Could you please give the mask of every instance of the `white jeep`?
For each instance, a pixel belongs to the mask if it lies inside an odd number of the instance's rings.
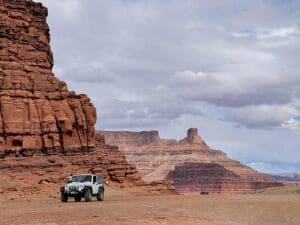
[[[74,197],[75,201],[79,202],[84,196],[85,201],[91,201],[92,197],[96,197],[98,201],[103,201],[104,199],[104,184],[102,179],[100,176],[93,174],[80,174],[76,175],[73,175],[69,183],[63,187],[62,186],[60,191],[61,193],[61,201],[63,202],[67,202],[69,197]]]

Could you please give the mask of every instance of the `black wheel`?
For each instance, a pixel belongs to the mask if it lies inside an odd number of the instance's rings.
[[[79,195],[75,196],[75,200],[76,202],[80,202],[81,201],[81,197],[82,196]]]
[[[85,201],[87,202],[91,201],[92,197],[92,194],[91,189],[87,189],[84,195]]]
[[[104,190],[103,189],[99,189],[97,196],[97,200],[99,201],[103,201],[104,199]]]
[[[62,192],[61,193],[61,202],[67,202],[68,200],[68,195]]]

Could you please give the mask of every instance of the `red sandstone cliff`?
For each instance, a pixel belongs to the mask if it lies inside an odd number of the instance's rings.
[[[260,173],[229,158],[223,152],[211,149],[198,134],[197,128],[190,128],[187,133],[187,137],[179,141],[173,140],[163,140],[159,138],[157,131],[141,132],[118,132],[100,131],[95,134],[104,136],[108,144],[114,145],[118,146],[120,150],[124,152],[128,160],[132,163],[136,165],[142,177],[146,181],[151,181],[167,179],[173,181],[177,191],[182,192],[195,192],[208,191],[216,193],[220,193],[242,191],[247,191],[259,188],[281,185],[270,176]]]
[[[139,184],[141,181],[134,166],[130,165],[123,154],[117,148],[105,144],[104,139],[98,136],[96,147],[94,137],[96,118],[96,110],[87,95],[79,95],[74,92],[69,91],[66,84],[55,77],[52,71],[53,63],[53,57],[49,42],[50,42],[49,28],[46,22],[47,10],[42,4],[27,0],[0,0],[0,164],[1,178],[0,187],[9,190],[9,183],[25,185],[18,188],[22,190],[28,185],[38,188],[38,183],[62,183],[66,177],[73,173],[86,172],[97,172],[103,175],[106,180],[110,180],[120,183]],[[41,179],[46,177],[46,181]]]
[[[95,146],[94,141],[94,125],[96,122],[96,111],[89,98],[84,95],[78,95],[74,92],[69,92],[65,83],[57,79],[52,72],[53,62],[53,57],[49,43],[50,39],[48,26],[46,22],[47,10],[39,3],[23,0],[0,0],[0,7],[0,102],[1,106],[0,123],[0,156],[3,157],[10,154],[32,155],[36,150],[50,153],[88,150],[92,150]]]

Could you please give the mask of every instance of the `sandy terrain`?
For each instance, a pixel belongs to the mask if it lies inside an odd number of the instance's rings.
[[[70,201],[64,204],[60,202],[58,196],[45,194],[27,196],[23,197],[17,196],[12,201],[12,197],[7,195],[0,195],[0,225],[18,224],[27,225],[45,225],[72,224],[76,225],[91,224],[152,224],[176,224],[241,225],[300,225],[300,185],[295,187],[270,189],[253,194],[228,195],[226,196],[165,195],[146,194],[138,190],[133,190],[127,191],[121,190],[107,189],[106,194],[106,198],[104,202],[93,201],[88,203],[83,202],[77,203]]]

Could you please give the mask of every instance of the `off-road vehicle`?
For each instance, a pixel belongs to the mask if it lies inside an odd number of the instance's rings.
[[[91,201],[92,197],[96,197],[98,201],[103,201],[104,199],[104,184],[102,179],[100,176],[93,174],[80,174],[76,175],[73,175],[69,183],[60,189],[61,195],[61,201],[63,202],[67,202],[69,197],[74,197],[77,202],[81,201],[81,198],[84,198],[86,202],[87,201]]]

